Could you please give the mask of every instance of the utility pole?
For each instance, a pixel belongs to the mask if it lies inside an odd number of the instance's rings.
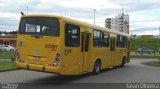
[[[93,9],[94,13],[94,26],[95,24],[95,13],[96,9]]]
[[[66,15],[66,8],[65,10],[65,17]]]
[[[28,13],[28,5],[27,7],[27,15]]]
[[[28,13],[28,3],[29,5],[28,0],[26,0],[27,4],[25,5],[27,5],[26,9],[27,11],[27,15]]]

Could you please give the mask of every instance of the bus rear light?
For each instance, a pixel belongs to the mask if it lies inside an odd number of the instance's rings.
[[[60,53],[57,53],[54,60],[53,65],[54,66],[58,66],[60,61],[61,55]]]

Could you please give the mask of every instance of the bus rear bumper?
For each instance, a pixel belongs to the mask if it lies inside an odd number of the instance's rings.
[[[32,64],[24,63],[17,61],[16,62],[16,67],[20,69],[24,69],[36,71],[46,72],[57,73],[59,74],[59,67],[46,66],[42,65]]]

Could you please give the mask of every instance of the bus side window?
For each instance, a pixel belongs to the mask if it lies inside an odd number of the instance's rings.
[[[103,32],[103,47],[109,47],[109,33],[107,32]]]
[[[121,48],[126,48],[127,46],[127,37],[126,36],[118,35],[117,34],[117,38],[116,47]]]
[[[75,25],[69,24],[65,24],[65,45],[68,47],[79,47],[80,45],[80,27]]]
[[[94,28],[93,35],[93,46],[96,47],[109,47],[109,33],[107,32],[103,32],[99,30],[95,30]]]
[[[101,32],[99,30],[95,30],[94,28],[93,35],[93,46],[96,47],[100,47],[101,43],[100,40],[101,36]]]
[[[127,48],[127,42],[128,40],[126,36],[123,36],[123,47],[126,48]]]

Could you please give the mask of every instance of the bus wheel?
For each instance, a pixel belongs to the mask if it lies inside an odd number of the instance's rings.
[[[94,65],[93,72],[94,74],[98,74],[100,71],[100,69],[101,65],[99,60],[97,60]]]
[[[124,56],[121,64],[120,67],[124,67],[125,61],[126,58]]]

